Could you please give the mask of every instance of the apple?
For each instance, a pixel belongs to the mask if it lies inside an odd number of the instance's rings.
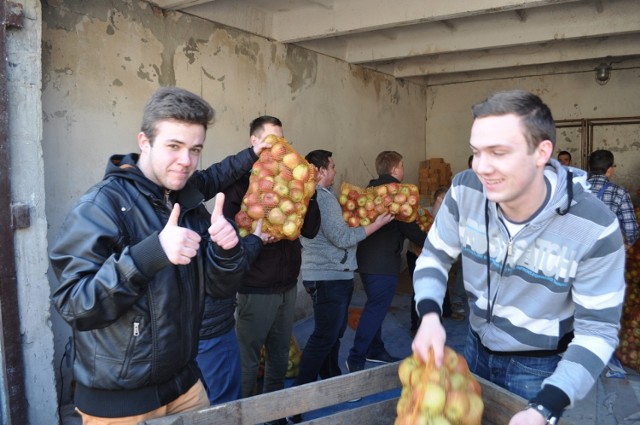
[[[278,174],[279,170],[279,166],[278,162],[272,159],[263,163],[263,168],[268,171],[271,176]]]
[[[304,191],[307,196],[310,197],[314,194],[316,189],[316,185],[315,181],[312,177],[310,180],[304,183]]]
[[[291,202],[293,201],[288,199],[284,199],[280,202],[279,207],[282,211],[284,214],[289,215],[295,212],[296,208],[294,202]]]
[[[293,239],[297,235],[298,229],[297,223],[295,221],[287,220],[286,220],[282,226],[282,233],[288,238]]]
[[[241,209],[235,216],[235,221],[240,228],[249,228],[251,225],[252,218],[248,215],[247,211],[242,211]]]
[[[434,416],[440,414],[444,409],[446,401],[446,394],[444,389],[436,383],[432,382],[427,382],[424,386],[424,392],[421,404],[421,409]]]
[[[404,185],[402,185],[398,191],[406,196],[408,196],[412,193],[411,192],[408,186]]]
[[[387,195],[388,191],[388,190],[387,186],[383,185],[379,186],[376,186],[374,189],[375,194],[379,196],[382,196]]]
[[[459,360],[459,356],[457,352],[450,347],[444,346],[443,365],[451,371],[455,371],[457,367]]]
[[[291,180],[288,184],[290,189],[297,189],[304,190],[305,187],[305,183],[299,180]]]
[[[264,192],[261,196],[260,200],[262,204],[264,207],[269,208],[276,206],[280,202],[280,198],[279,197],[276,193],[272,192]]]
[[[365,216],[366,217],[361,217],[360,222],[360,226],[365,226],[369,225],[371,221],[370,220],[369,218]]]
[[[304,193],[302,190],[295,188],[297,189],[291,189],[289,192],[289,196],[292,201],[297,203],[302,201],[304,197]]]
[[[445,416],[449,419],[454,422],[460,421],[464,417],[466,416],[469,410],[469,401],[468,397],[466,393],[462,391],[451,391],[447,394],[446,401],[444,410]]]
[[[429,419],[428,425],[451,425],[451,422],[446,418],[442,416],[438,415]],[[480,423],[477,424],[480,425]]]
[[[367,216],[367,210],[363,207],[358,207],[357,210],[357,215],[361,218],[363,218]]]
[[[341,194],[338,198],[339,204],[343,206],[345,205],[348,199],[347,195]]]
[[[299,216],[303,216],[306,214],[307,210],[307,205],[304,203],[300,202],[295,204],[297,213],[301,215]]]
[[[393,203],[393,199],[391,196],[387,195],[386,194],[383,198],[383,204],[386,208],[387,207]]]
[[[355,201],[359,198],[360,195],[358,191],[354,189],[350,189],[348,193],[348,198]]]
[[[375,211],[377,214],[381,214],[386,212],[386,207],[382,204],[377,204],[375,207]]]
[[[273,189],[274,183],[274,178],[270,176],[265,176],[267,177],[263,177],[258,181],[259,191],[267,191]]]
[[[379,195],[375,197],[373,201],[375,205],[382,204],[383,204],[383,196]]]
[[[246,195],[243,200],[243,204],[244,204],[248,207],[252,205],[257,204],[259,201],[259,196],[258,192],[251,192]]]
[[[419,197],[415,195],[412,194],[407,197],[407,203],[408,201],[409,205],[414,206],[418,204],[419,202]]]
[[[375,205],[373,201],[371,200],[367,200],[364,206],[367,211],[371,211],[375,209]]]
[[[367,201],[367,199],[365,195],[360,195],[356,200],[357,203],[359,207],[364,207]]]
[[[350,227],[358,227],[360,224],[360,220],[357,216],[353,216],[353,215],[348,219],[348,223]]]
[[[295,152],[292,152],[285,154],[282,159],[283,164],[287,167],[292,170],[301,163],[301,159],[300,155]]]
[[[302,181],[306,181],[309,177],[309,167],[305,164],[300,164],[294,168],[292,172],[293,176],[294,179]]]
[[[374,221],[378,214],[375,210],[368,210],[367,213],[367,218],[369,218],[369,220]]]
[[[259,203],[255,203],[257,204],[248,205],[247,213],[252,219],[257,220],[264,217],[264,208]]]
[[[349,219],[352,215],[352,213],[348,211],[343,211],[342,214],[343,218],[345,222],[348,222]]]
[[[400,204],[393,202],[389,205],[389,213],[394,214],[394,215],[399,213],[400,208]]]
[[[450,389],[453,390],[466,390],[467,383],[466,382],[466,377],[463,375],[459,373],[454,372],[449,374]]]
[[[407,201],[407,197],[405,194],[401,193],[397,193],[393,198],[394,202],[401,204],[405,203]]]
[[[269,212],[267,218],[271,224],[277,225],[281,225],[285,223],[286,217],[282,210],[277,207],[273,207]]]
[[[289,189],[287,185],[282,183],[278,183],[273,186],[274,193],[275,192],[281,197],[285,197],[289,195]]]
[[[481,424],[482,417],[484,409],[484,404],[482,399],[479,395],[474,393],[467,394],[469,405],[469,409],[466,415],[460,421],[461,425],[477,425]]]
[[[286,155],[287,151],[286,147],[285,146],[282,142],[278,141],[272,145],[270,152],[271,152],[272,157],[275,161],[279,161],[283,159],[284,155]]]
[[[388,192],[392,195],[394,195],[398,192],[399,188],[399,184],[394,182],[390,183],[388,183],[387,186]]]
[[[405,217],[410,217],[413,213],[413,209],[409,204],[405,203],[399,206],[399,214]]]
[[[292,171],[289,169],[285,167],[281,167],[278,175],[282,180],[283,181],[288,184],[293,178]]]
[[[348,199],[345,205],[346,209],[349,211],[354,211],[356,208],[356,204],[354,200],[350,199]]]

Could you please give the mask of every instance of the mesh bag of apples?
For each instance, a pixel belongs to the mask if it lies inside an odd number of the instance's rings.
[[[294,240],[300,236],[300,232],[310,199],[315,192],[315,169],[299,154],[293,149],[286,139],[271,135],[264,140],[271,143],[271,149],[263,149],[252,168],[248,189],[242,200],[240,211],[236,214],[235,219],[242,237],[254,232],[258,219],[263,219],[263,232],[268,233],[278,239]]]
[[[342,182],[338,199],[341,206],[344,219],[350,227],[366,226],[372,222],[381,214],[387,212],[395,216],[397,220],[405,222],[415,221],[418,215],[417,210],[419,206],[419,191],[416,185],[399,183],[395,182],[373,187],[363,188],[344,182]]]
[[[437,369],[432,354],[426,364],[413,355],[403,360],[399,367],[398,374],[403,387],[397,406],[397,417],[394,425],[481,425],[484,406],[481,395],[481,386],[470,371],[464,358],[449,347],[445,346],[443,365]]]
[[[626,291],[621,322],[621,328],[619,334],[619,344],[616,351],[616,356],[622,364],[640,373],[640,246],[638,242],[627,250],[626,255],[625,271]],[[636,216],[640,224],[640,207],[635,208]]]
[[[420,205],[417,210],[417,216],[416,221],[419,227],[424,233],[428,233],[434,221],[434,217],[432,215],[427,209]]]

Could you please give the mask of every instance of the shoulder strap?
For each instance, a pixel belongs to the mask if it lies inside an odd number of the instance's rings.
[[[611,183],[609,182],[605,182],[605,183],[598,192],[596,196],[601,200],[604,193],[609,186],[611,186]]]

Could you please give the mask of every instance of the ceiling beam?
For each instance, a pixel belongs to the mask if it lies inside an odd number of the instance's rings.
[[[427,56],[378,66],[374,64],[366,66],[399,78],[448,73],[455,73],[557,63],[603,58],[610,56],[627,56],[640,55],[640,34],[630,34],[612,38],[603,38],[583,40],[557,41],[539,45],[521,46],[490,50]]]
[[[306,40],[339,36],[382,29],[472,16],[503,11],[538,7],[572,2],[581,0],[476,0],[472,1],[456,0],[405,0],[400,3],[386,0],[335,0],[330,7],[303,8],[299,7],[276,13],[273,21],[274,27],[272,33],[275,40],[285,43],[295,43]]]
[[[640,32],[640,22],[639,5],[637,0],[623,0],[608,4],[601,11],[597,11],[593,5],[584,3],[530,10],[525,21],[521,21],[520,16],[512,12],[502,13],[453,21],[453,28],[435,23],[388,31],[342,38],[338,41],[321,40],[299,43],[300,46],[331,55],[342,54],[339,58],[351,63],[358,63],[389,60],[423,55],[541,43],[556,40],[566,40],[636,32]]]

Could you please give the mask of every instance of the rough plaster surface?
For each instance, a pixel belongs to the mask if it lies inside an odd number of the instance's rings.
[[[40,41],[41,33],[41,16],[40,1],[24,0],[22,4],[24,13],[23,28],[7,30],[7,58],[9,110],[9,127],[12,197],[12,203],[22,202],[29,206],[31,227],[14,231],[14,241],[18,288],[18,293],[28,419],[31,424],[55,423],[57,415],[56,384],[54,370],[54,347],[49,305],[50,287],[46,274],[48,266],[46,253],[47,245],[47,221],[45,213],[44,170],[42,146],[41,93]]]
[[[425,89],[299,48],[273,43],[268,40],[178,13],[160,11],[143,2],[128,0],[89,2],[78,0],[56,0],[43,3],[42,70],[43,89],[44,153],[49,239],[54,238],[66,212],[84,191],[101,178],[109,154],[137,151],[135,140],[145,100],[158,86],[175,84],[202,95],[216,110],[215,124],[209,129],[202,162],[204,166],[249,146],[248,125],[253,118],[263,114],[275,115],[283,120],[285,135],[302,155],[319,147],[334,152],[337,169],[336,185],[343,180],[364,186],[375,175],[374,158],[381,150],[397,150],[405,156],[406,181],[417,183],[419,161],[424,159],[424,129]],[[57,365],[69,335],[69,329],[55,313],[53,323]],[[65,387],[69,381],[69,372],[64,366]],[[300,303],[306,303],[308,297],[301,292]],[[52,277],[52,287],[58,285]],[[69,395],[65,388],[63,398]]]

